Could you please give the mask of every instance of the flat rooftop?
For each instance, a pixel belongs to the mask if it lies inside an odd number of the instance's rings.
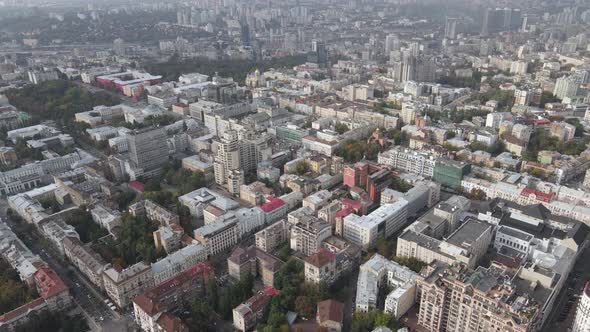
[[[472,245],[473,242],[478,240],[485,232],[491,229],[491,225],[477,220],[472,218],[470,218],[457,229],[446,241],[451,244],[455,245],[459,247],[468,248]]]

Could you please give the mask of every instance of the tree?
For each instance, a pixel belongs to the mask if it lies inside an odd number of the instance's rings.
[[[316,306],[316,302],[314,302],[309,296],[301,295],[303,296],[298,296],[295,301],[295,308],[297,313],[302,316],[308,319],[315,317]]]
[[[212,310],[208,303],[200,299],[196,299],[192,304],[191,309],[191,313],[190,322],[189,326],[192,331],[207,331],[209,327],[212,316]]]
[[[413,257],[407,257],[393,256],[392,260],[402,265],[406,266],[416,273],[419,273],[427,264]]]
[[[297,162],[295,170],[296,174],[301,175],[302,175],[306,174],[309,170],[309,165],[306,160],[302,160]]]
[[[160,191],[161,189],[160,181],[159,181],[155,179],[151,179],[146,182],[145,187],[144,186],[145,191]]]
[[[482,190],[477,188],[473,188],[470,193],[469,196],[470,199],[475,200],[481,201],[486,200],[487,196],[485,192]]]
[[[337,133],[341,135],[348,131],[349,129],[349,128],[346,124],[342,123],[338,123],[335,125],[335,129]]]

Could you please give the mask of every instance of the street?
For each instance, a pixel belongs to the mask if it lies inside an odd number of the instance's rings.
[[[87,319],[89,327],[94,331],[128,331],[127,327],[129,322],[129,318],[121,315],[109,308],[105,302],[107,298],[72,266],[62,260],[59,254],[52,247],[44,245],[45,241],[44,242],[35,229],[28,234],[18,230],[24,227],[8,217],[6,212],[8,207],[7,200],[3,197],[0,201],[0,216],[12,229],[33,253],[38,255],[59,275],[69,288],[74,301]],[[105,326],[109,326],[108,330]]]
[[[590,252],[590,248],[586,248],[579,256],[577,261],[569,275],[568,278],[556,300],[552,310],[547,319],[542,331],[546,332],[557,331],[568,331],[571,327],[575,314],[579,297],[586,282],[590,281],[590,260],[585,258]]]

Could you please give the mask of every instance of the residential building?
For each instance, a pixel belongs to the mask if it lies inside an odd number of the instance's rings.
[[[64,239],[63,246],[65,255],[74,266],[81,272],[94,284],[101,289],[103,288],[103,273],[108,267],[107,263],[103,260],[101,256],[92,250],[89,245],[85,245],[78,239],[69,237]]]
[[[523,332],[541,328],[537,324],[541,317],[539,310],[543,303],[543,296],[534,297],[544,290],[543,286],[530,288],[537,283],[518,279],[516,273],[503,266],[493,263],[489,268],[479,267],[473,271],[462,266],[452,266],[439,262],[434,262],[422,270],[417,279],[417,284],[420,304],[418,316],[418,326],[431,331],[456,331],[479,330],[483,331],[508,330],[518,332]]]
[[[239,231],[237,219],[234,217],[227,220],[222,220],[209,224],[203,226],[195,230],[194,237],[197,240],[207,248],[208,255],[214,255],[234,246],[239,241]]]
[[[186,305],[191,304],[197,299],[204,295],[208,281],[214,278],[213,268],[207,263],[200,262],[196,264],[172,278],[166,280],[147,290],[143,293],[133,299],[133,310],[135,321],[143,331],[168,331],[168,320],[176,321],[174,331],[188,331],[188,327],[179,318],[170,313]]]
[[[304,267],[305,281],[309,283],[318,284],[322,283],[326,285],[330,285],[337,279],[336,270],[336,255],[327,249],[323,248],[317,252],[305,258],[304,263]]]
[[[399,146],[397,146],[392,149],[378,154],[378,163],[391,166],[392,167],[406,172],[424,176],[427,177],[432,177],[434,174],[434,169],[436,162],[435,158],[430,155],[412,150],[405,149]]]
[[[184,235],[184,229],[177,224],[170,224],[170,226],[160,226],[157,230],[153,232],[154,244],[157,250],[162,249],[168,254],[169,254],[179,249],[182,245],[182,238]]]
[[[288,205],[280,198],[273,197],[269,195],[266,199],[267,202],[261,205],[260,208],[264,213],[264,219],[266,224],[274,222],[286,216],[288,209]]]
[[[257,322],[263,317],[266,307],[270,302],[273,296],[279,295],[279,291],[271,287],[266,287],[240,305],[233,309],[233,324],[236,329],[244,332],[249,330],[256,325]]]
[[[286,221],[282,219],[268,226],[255,234],[255,241],[256,247],[267,253],[273,252],[273,251],[284,243],[286,243],[288,239],[288,230]]]
[[[328,204],[332,196],[331,192],[327,190],[321,190],[317,192],[308,196],[303,199],[303,207],[307,207],[311,208],[315,212],[316,212],[323,207]]]
[[[144,217],[151,221],[155,221],[164,226],[169,226],[173,224],[179,224],[179,216],[156,203],[150,200],[146,199],[135,203],[129,206],[129,213],[136,217]]]
[[[553,95],[559,99],[562,100],[566,98],[571,98],[576,96],[578,92],[579,82],[575,78],[571,77],[564,76],[557,79],[555,85],[553,92]]]
[[[252,246],[245,248],[241,247],[235,248],[227,260],[228,266],[228,274],[237,280],[243,279],[246,275],[250,274],[254,276],[260,276],[264,285],[267,286],[273,286],[276,273],[279,271],[283,264],[281,260],[274,256],[254,246]]]
[[[108,230],[111,234],[115,227],[120,226],[121,222],[121,214],[118,210],[113,210],[100,204],[96,204],[90,211],[93,221],[99,225],[103,228]]]
[[[574,320],[572,327],[572,332],[590,332],[590,282],[587,282],[583,290],[578,302]]]
[[[290,247],[294,250],[299,252],[303,255],[308,256],[314,254],[321,248],[321,242],[332,235],[332,230],[331,225],[316,217],[310,216],[304,216],[295,224],[291,226]]]
[[[185,271],[196,264],[207,260],[207,255],[206,248],[202,245],[196,242],[188,245],[186,247],[182,248],[151,264],[152,273],[155,285],[158,285],[168,279],[173,278],[177,275]]]
[[[264,203],[264,198],[272,194],[273,192],[272,188],[267,188],[265,184],[259,181],[256,181],[248,185],[241,185],[240,190],[240,198],[245,201],[253,205],[260,205]]]
[[[343,237],[348,240],[364,249],[367,249],[375,244],[379,237],[382,236],[386,238],[392,235],[403,227],[407,220],[407,211],[408,202],[403,199],[400,199],[391,204],[387,204],[383,205],[368,215],[360,216],[352,213],[343,218]]]
[[[376,254],[361,266],[357,282],[357,288],[355,310],[363,312],[368,312],[377,307],[378,296],[380,287],[387,285],[391,290],[385,299],[385,312],[392,315],[395,319],[399,319],[403,315],[414,305],[416,294],[416,280],[419,275],[408,268],[397,263],[389,260],[378,254]]]
[[[103,282],[105,291],[107,295],[119,308],[125,308],[131,303],[134,298],[142,293],[147,289],[154,286],[153,274],[150,266],[142,262],[140,262],[121,270],[118,270],[112,267],[103,272]]]
[[[561,141],[570,141],[574,139],[576,128],[574,125],[564,122],[553,122],[550,127],[550,132],[551,136],[556,137]]]

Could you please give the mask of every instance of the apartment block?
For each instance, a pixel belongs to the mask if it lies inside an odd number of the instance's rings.
[[[114,268],[107,269],[103,274],[103,282],[106,293],[119,308],[125,308],[131,303],[134,298],[142,293],[147,289],[154,286],[153,274],[150,266],[142,262],[140,262],[119,271]]]
[[[284,243],[286,243],[288,239],[288,230],[286,221],[282,219],[268,226],[255,234],[255,239],[256,247],[260,249],[265,252],[269,253],[273,251]]]
[[[103,288],[103,273],[108,267],[107,263],[95,252],[88,246],[83,244],[79,239],[68,237],[63,242],[63,246],[65,255],[70,261],[76,267],[94,284],[101,289]]]
[[[372,258],[362,265],[361,265],[357,283],[356,303],[355,310],[363,312],[368,312],[377,306],[378,295],[380,287],[385,285],[393,289],[387,296],[385,302],[385,312],[392,315],[397,319],[407,312],[415,303],[417,274],[408,268],[397,263],[389,260],[376,253]]]
[[[235,279],[240,280],[249,274],[256,276],[260,276],[265,286],[273,286],[275,274],[279,271],[283,264],[281,260],[274,256],[254,246],[251,246],[247,248],[239,247],[235,249],[227,260],[228,266],[228,274]]]
[[[188,331],[188,327],[183,323],[181,319],[171,314],[177,309],[182,308],[182,305],[194,302],[197,298],[202,297],[205,293],[207,282],[214,277],[213,269],[209,264],[200,262],[196,264],[172,278],[166,280],[147,290],[143,293],[133,299],[133,310],[135,321],[143,331],[164,331],[168,330],[169,322],[172,321],[175,327],[172,331]]]
[[[407,220],[407,208],[408,202],[402,199],[400,199],[391,204],[387,204],[383,205],[368,215],[360,216],[352,213],[343,218],[343,237],[353,243],[366,249],[374,245],[380,236],[387,238],[403,227]]]
[[[291,249],[297,251],[306,256],[316,253],[321,247],[322,241],[332,235],[332,230],[331,225],[316,217],[310,216],[305,216],[296,224],[291,227],[290,245]]]
[[[256,325],[257,322],[263,317],[266,307],[270,302],[273,296],[279,295],[279,291],[271,287],[266,287],[240,305],[233,309],[233,324],[236,329],[244,332],[249,330]]]
[[[420,304],[418,316],[418,325],[422,328],[431,331],[505,331],[524,332],[541,328],[537,324],[540,317],[539,310],[543,303],[539,303],[535,296],[543,290],[541,288],[531,289],[531,282],[517,278],[515,272],[503,266],[493,263],[489,268],[479,267],[473,270],[460,265],[450,265],[440,262],[434,262],[423,269],[416,280],[417,284]]]

